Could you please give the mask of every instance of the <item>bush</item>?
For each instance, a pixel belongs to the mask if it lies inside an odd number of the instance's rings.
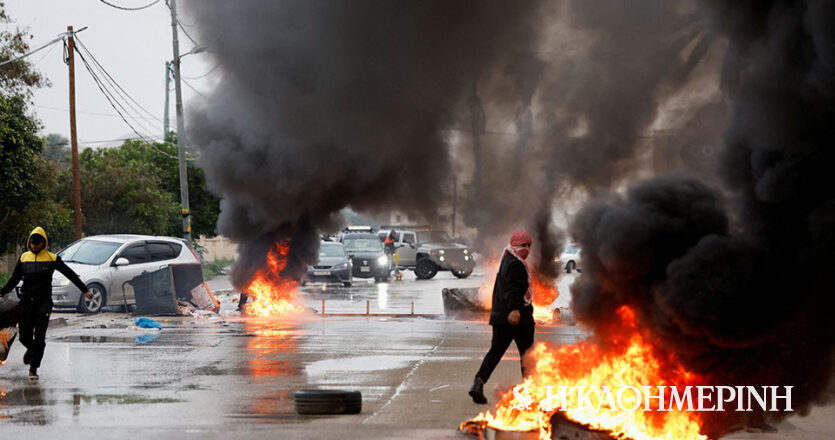
[[[232,259],[225,259],[221,260],[217,260],[211,263],[206,263],[202,264],[204,280],[208,281],[214,278],[222,272],[224,268],[231,266],[235,261]]]

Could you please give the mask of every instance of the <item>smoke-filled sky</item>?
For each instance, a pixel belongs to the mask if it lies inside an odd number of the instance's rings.
[[[799,408],[819,399],[831,372],[833,323],[822,314],[831,309],[835,279],[826,265],[835,260],[835,198],[832,193],[833,85],[835,62],[832,3],[824,1],[568,1],[474,1],[186,2],[183,9],[220,65],[223,80],[201,108],[192,108],[188,133],[214,190],[223,197],[219,231],[239,242],[241,258],[234,273],[235,285],[244,288],[274,241],[292,239],[293,269],[313,261],[320,229],[339,224],[338,212],[345,207],[372,213],[395,209],[434,218],[454,173],[462,184],[464,222],[478,229],[481,249],[491,249],[516,227],[531,228],[540,243],[540,270],[553,277],[546,264],[565,238],[553,226],[553,217],[579,198],[591,199],[574,219],[569,233],[583,246],[585,271],[572,294],[574,311],[585,324],[600,331],[618,306],[629,303],[666,349],[679,353],[683,362],[718,382],[798,386],[795,402]],[[713,429],[720,433],[740,420],[718,420]],[[662,171],[678,171],[637,182],[638,178]]]

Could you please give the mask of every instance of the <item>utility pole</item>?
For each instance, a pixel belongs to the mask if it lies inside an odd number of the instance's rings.
[[[175,91],[177,126],[177,135],[179,166],[179,173],[183,226],[183,235],[189,247],[192,248],[192,242],[190,218],[187,174],[186,157],[186,139],[184,127],[180,67],[180,58],[178,40],[176,5],[176,0],[170,0],[169,4],[171,13],[173,38],[173,57],[175,81]]]
[[[169,102],[170,80],[171,76],[170,72],[171,68],[171,62],[166,60],[165,67],[165,96],[164,119],[163,121],[164,125],[163,140],[166,140],[169,130]]]
[[[74,228],[75,240],[82,239],[82,214],[81,205],[80,174],[78,156],[78,148],[76,124],[75,93],[74,56],[74,35],[73,26],[67,26],[67,33],[68,58],[69,74],[69,102],[70,122],[71,144],[71,158],[72,164],[73,186],[74,220]]]

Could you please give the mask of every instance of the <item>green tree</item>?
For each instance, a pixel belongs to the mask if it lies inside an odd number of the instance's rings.
[[[175,217],[165,235],[182,236],[182,218],[180,214],[180,205],[179,166],[177,158],[176,138],[169,136],[165,143],[154,143],[153,146],[139,141],[126,141],[118,150],[122,160],[130,160],[145,161],[152,165],[160,179],[163,189],[171,195],[177,206]],[[187,164],[187,168],[189,191],[189,203],[191,212],[192,230],[194,236],[204,235],[209,236],[214,236],[219,212],[219,198],[208,190],[204,171],[189,160]]]
[[[82,190],[82,207],[84,215],[85,233],[89,235],[112,233],[131,233],[155,235],[165,234],[176,212],[176,204],[171,195],[162,188],[161,182],[153,166],[145,160],[124,160],[119,149],[86,149],[80,155]]]
[[[27,210],[45,197],[45,193],[41,187],[42,182],[38,181],[39,154],[42,148],[42,141],[36,134],[40,124],[34,119],[26,114],[27,106],[23,97],[19,95],[8,97],[0,92],[0,251],[10,251],[19,240],[15,235],[19,232],[20,226],[17,222],[22,221]]]
[[[67,167],[71,166],[71,151],[69,147],[69,140],[65,137],[55,133],[51,133],[45,137],[42,155],[47,159],[58,163]]]
[[[10,95],[22,95],[29,96],[32,88],[48,86],[49,82],[25,59],[12,62],[0,67],[0,89]],[[0,62],[6,61],[24,54],[30,50],[29,42],[32,38],[31,34],[19,28],[9,29],[13,22],[6,14],[4,1],[0,1]]]

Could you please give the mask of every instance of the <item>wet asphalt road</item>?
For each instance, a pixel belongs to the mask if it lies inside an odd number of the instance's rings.
[[[465,438],[455,430],[459,423],[486,408],[473,404],[465,392],[489,344],[490,328],[483,322],[443,318],[442,287],[477,287],[485,281],[479,272],[462,281],[445,272],[428,281],[417,281],[409,271],[402,280],[383,284],[358,279],[351,288],[311,284],[301,289],[300,299],[309,308],[319,311],[324,298],[328,313],[361,314],[367,312],[400,316],[344,316],[320,318],[312,310],[295,320],[267,320],[236,316],[236,295],[224,277],[210,283],[223,302],[221,317],[157,317],[164,328],[160,331],[140,330],[133,326],[133,317],[114,311],[92,316],[60,311],[52,315],[67,322],[62,325],[55,320],[49,330],[46,353],[37,383],[29,383],[19,342],[13,346],[8,362],[0,368],[0,438],[225,438]],[[346,416],[302,416],[295,414],[292,398],[296,389],[331,388],[362,391],[363,407],[361,414]],[[490,390],[516,383],[520,378],[518,356],[512,348],[494,376]],[[572,343],[584,335],[578,327],[552,327],[540,337]],[[438,317],[409,317],[414,302],[414,313]]]
[[[416,314],[443,314],[442,287],[476,287],[485,281],[479,273],[461,281],[444,272],[431,281],[418,281],[408,272],[403,281],[379,285],[360,281],[352,288],[311,285],[302,289],[301,299],[308,307],[319,310],[323,298],[329,313],[365,313],[367,300],[372,313],[390,313],[402,316],[346,316],[319,318],[312,311],[295,320],[271,320],[244,318],[228,312],[236,307],[227,279],[215,279],[212,286],[224,303],[221,317],[200,318],[190,317],[158,318],[164,328],[160,331],[137,330],[131,317],[114,311],[92,316],[58,312],[52,316],[68,322],[50,328],[40,382],[29,383],[20,345],[15,343],[7,364],[0,366],[0,439],[144,439],[269,438],[376,439],[469,438],[457,432],[458,423],[492,407],[474,405],[466,392],[489,344],[490,328],[483,320],[407,317],[414,301]],[[359,415],[303,416],[294,413],[293,392],[313,387],[362,391],[362,411]],[[834,416],[831,405],[805,419],[791,418],[778,435],[742,433],[732,438],[831,438]],[[510,349],[486,387],[487,397],[520,381],[519,359],[514,347]],[[536,339],[571,344],[587,335],[577,326],[538,326]],[[558,306],[568,303],[568,287],[575,274],[561,278]]]

